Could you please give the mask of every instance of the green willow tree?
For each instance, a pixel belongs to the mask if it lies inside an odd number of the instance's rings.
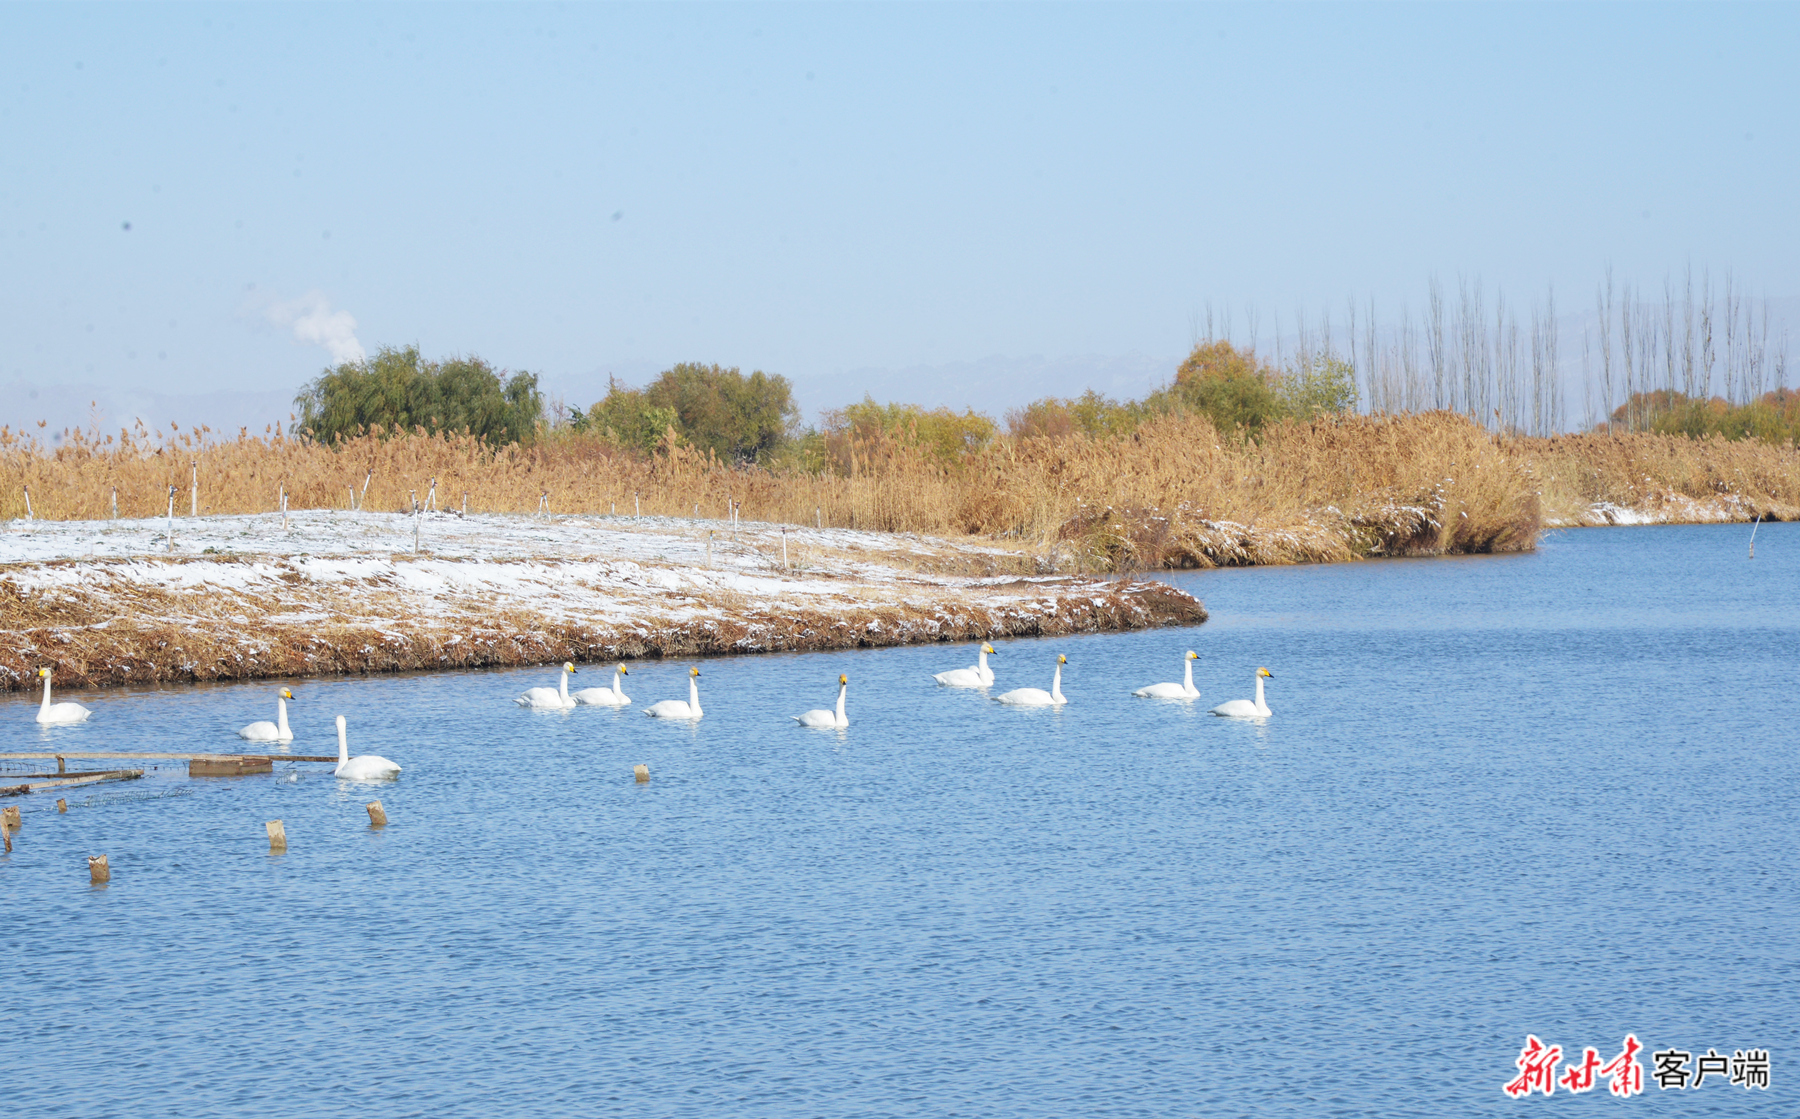
[[[379,424],[388,434],[422,428],[428,432],[468,432],[495,446],[530,443],[537,437],[543,414],[543,398],[534,373],[497,371],[479,357],[459,357],[437,362],[422,359],[417,346],[400,349],[385,347],[368,357],[329,368],[294,398],[300,415],[293,429],[327,445],[361,434]]]
[[[592,406],[577,426],[582,430],[598,430],[616,443],[649,452],[671,427],[687,445],[712,452],[723,461],[742,463],[767,462],[786,443],[800,416],[787,378],[756,371],[745,377],[738,369],[684,362],[666,370],[643,389],[633,389],[612,380],[606,397]]]

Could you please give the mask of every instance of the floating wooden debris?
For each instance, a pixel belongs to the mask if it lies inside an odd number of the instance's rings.
[[[272,763],[267,757],[231,755],[211,755],[189,758],[188,771],[190,777],[230,777],[272,773]]]
[[[272,853],[286,852],[287,844],[283,820],[270,820],[265,825],[270,847]]]
[[[9,786],[0,787],[0,797],[21,796],[48,789],[88,785],[108,781],[137,779],[143,776],[144,771],[140,769],[100,771]]]
[[[66,814],[67,810],[67,803],[66,799],[59,798],[56,803],[59,814]]]
[[[636,782],[641,783],[645,783],[649,781],[649,773],[647,765],[639,764],[634,767],[634,774]]]
[[[103,884],[110,881],[110,871],[107,855],[94,856],[87,859],[92,884]]]
[[[388,821],[383,806],[379,800],[375,800],[368,803],[366,807],[370,820],[371,827],[378,828],[385,827]]]

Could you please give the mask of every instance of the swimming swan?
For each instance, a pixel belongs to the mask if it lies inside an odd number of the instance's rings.
[[[575,703],[568,691],[568,677],[577,671],[572,663],[565,663],[562,667],[557,688],[541,687],[530,688],[514,699],[521,706],[552,709],[573,707]]]
[[[1190,699],[1197,698],[1199,694],[1192,681],[1192,665],[1198,654],[1190,649],[1185,655],[1184,682],[1180,684],[1168,683],[1158,683],[1135,690],[1132,694],[1137,697],[1175,699]]]
[[[835,712],[822,709],[809,710],[801,715],[792,717],[800,726],[820,728],[845,728],[848,724],[845,708],[845,700],[847,688],[847,675],[839,674],[839,689]]]
[[[294,737],[289,727],[287,716],[286,702],[294,697],[289,689],[283,687],[278,694],[278,716],[276,722],[262,721],[253,722],[243,727],[238,733],[241,738],[253,741],[267,741],[290,742]]]
[[[35,722],[45,725],[66,725],[85,721],[91,715],[91,710],[77,703],[71,702],[51,703],[51,672],[49,668],[40,668],[38,675],[44,682],[43,698]]]
[[[996,697],[998,703],[1020,706],[1059,706],[1067,702],[1060,689],[1060,682],[1063,666],[1067,663],[1065,656],[1059,655],[1051,689],[1047,692],[1041,689],[1025,688],[1013,690]]]
[[[952,687],[983,687],[991,685],[995,679],[993,671],[988,667],[987,660],[988,655],[997,655],[991,645],[984,643],[980,648],[979,656],[977,665],[935,674],[932,678],[941,685]]]
[[[352,758],[348,755],[345,717],[341,715],[336,718],[338,741],[339,762],[333,774],[339,778],[364,781],[394,778],[401,772],[401,766],[384,757],[368,755]]]
[[[689,697],[688,701],[672,700],[659,701],[645,709],[645,713],[648,717],[697,720],[703,716],[698,694],[697,681],[700,675],[699,668],[690,668]]]
[[[1265,701],[1263,680],[1267,678],[1272,679],[1272,674],[1264,667],[1259,667],[1255,679],[1255,700],[1231,700],[1210,710],[1212,714],[1225,717],[1244,718],[1258,718],[1271,716],[1271,712]]]
[[[599,687],[583,689],[573,693],[573,699],[577,704],[616,707],[626,706],[631,703],[630,698],[623,693],[621,679],[623,675],[628,675],[628,669],[621,663],[616,666],[612,687]]]

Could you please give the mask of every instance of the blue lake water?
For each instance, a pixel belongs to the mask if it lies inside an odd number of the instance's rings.
[[[1763,525],[1750,561],[1742,526],[1582,530],[1549,536],[1536,555],[1210,572],[1170,577],[1206,601],[1214,619],[1200,628],[1001,644],[994,691],[1047,684],[1056,654],[1068,655],[1064,710],[1017,710],[931,684],[929,673],[973,662],[968,645],[704,660],[699,725],[646,720],[642,706],[685,695],[685,662],[635,665],[627,710],[522,711],[509,698],[554,671],[502,671],[297,682],[295,753],[333,753],[332,716],[349,716],[353,752],[386,754],[406,768],[391,785],[342,785],[316,764],[247,779],[190,780],[177,762],[135,783],[71,791],[67,816],[45,795],[18,799],[26,825],[0,866],[0,939],[9,967],[0,1091],[12,1114],[86,1116],[1115,1116],[1575,1114],[1795,1115],[1800,1083],[1800,525]],[[234,728],[272,715],[274,684],[69,695],[96,709],[89,725],[40,731],[23,696],[0,701],[0,749],[242,749]],[[1501,1094],[1527,1034],[1611,1060],[1628,1032],[1643,1042],[1644,1095],[1624,1102],[1598,1091],[1519,1103]],[[1659,1089],[1650,1076],[1652,1050],[1770,1049],[1772,1088]],[[1206,707],[1249,694],[1257,665],[1273,671],[1265,723],[1218,720]],[[1180,677],[1181,653],[1194,648],[1200,702],[1138,701],[1130,688]],[[848,731],[801,730],[785,716],[832,703],[839,671],[850,675]],[[90,887],[83,856],[106,852],[112,884]],[[283,818],[290,849],[269,855],[263,824]],[[378,795],[392,824],[372,832],[363,805]]]

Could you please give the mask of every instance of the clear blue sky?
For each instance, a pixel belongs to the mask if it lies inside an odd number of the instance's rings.
[[[1587,300],[1605,267],[1650,286],[1691,261],[1777,298],[1800,294],[1799,6],[1034,6],[0,6],[0,424],[34,420],[63,391],[174,397],[253,393],[283,401],[328,363],[332,328],[368,347],[412,343],[540,372],[579,403],[612,370],[638,380],[673,361],[704,360],[786,374],[806,385],[1038,355],[1066,370],[1179,357],[1206,302],[1288,313],[1373,297],[1382,308],[1420,300],[1428,276],[1474,275],[1524,301],[1554,281],[1567,304]]]

